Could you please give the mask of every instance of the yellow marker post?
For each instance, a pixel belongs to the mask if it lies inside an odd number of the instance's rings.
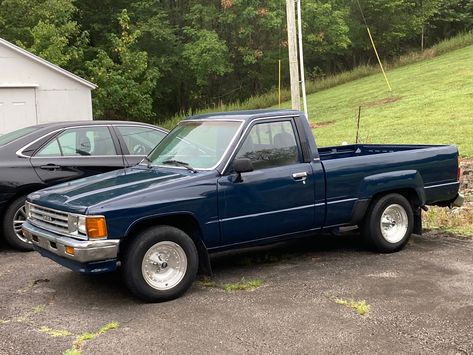
[[[278,72],[278,106],[280,109],[281,103],[281,61],[279,58],[278,65],[279,65]]]
[[[388,86],[390,92],[392,92],[392,89],[388,79],[382,63],[380,58],[376,47],[372,36],[370,31],[369,27],[366,27],[369,36],[375,53],[379,64],[380,66],[386,82]]]

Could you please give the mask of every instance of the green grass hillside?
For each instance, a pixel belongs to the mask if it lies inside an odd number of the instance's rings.
[[[315,123],[314,134],[319,146],[337,145],[343,142],[354,143],[356,135],[356,118],[359,106],[362,106],[361,116],[360,139],[362,143],[399,143],[454,144],[458,145],[462,156],[473,157],[473,45],[434,58],[388,71],[388,77],[393,89],[392,93],[388,91],[382,74],[374,75],[324,90],[308,96],[308,109],[311,123]],[[286,102],[283,106],[290,107],[290,103]]]

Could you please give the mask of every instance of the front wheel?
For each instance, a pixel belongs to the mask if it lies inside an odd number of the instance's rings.
[[[127,286],[133,294],[146,301],[157,302],[174,299],[185,293],[192,284],[196,276],[198,268],[198,254],[194,243],[190,237],[181,230],[170,226],[161,226],[148,229],[138,235],[128,246],[124,253],[123,268],[124,279]]]
[[[13,201],[7,209],[3,221],[3,235],[7,243],[12,247],[18,250],[23,251],[29,251],[33,250],[33,246],[31,242],[28,241],[22,232],[22,226],[26,219],[26,215],[25,206],[26,196],[23,196]]]
[[[393,193],[379,197],[373,201],[368,211],[362,226],[361,232],[366,242],[376,251],[386,253],[396,252],[402,249],[407,243],[413,231],[413,225],[414,217],[412,207],[408,200],[401,195]]]

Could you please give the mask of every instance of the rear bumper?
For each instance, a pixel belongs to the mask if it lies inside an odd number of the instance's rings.
[[[108,240],[84,241],[58,235],[44,229],[36,227],[27,221],[22,226],[25,237],[32,242],[34,247],[40,254],[53,260],[75,271],[86,273],[92,273],[112,271],[116,269],[117,258],[119,245],[119,240]],[[66,252],[66,247],[74,247],[73,254]]]

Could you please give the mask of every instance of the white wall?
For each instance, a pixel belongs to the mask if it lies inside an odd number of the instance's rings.
[[[26,87],[33,88],[35,92],[36,122],[41,123],[56,121],[93,120],[92,112],[91,89],[77,81],[38,62],[12,49],[5,46],[0,43],[0,89],[5,90]],[[21,121],[14,124],[20,128],[26,126]],[[2,131],[2,124],[0,124],[0,133],[7,133]],[[11,127],[11,123],[3,126]]]

